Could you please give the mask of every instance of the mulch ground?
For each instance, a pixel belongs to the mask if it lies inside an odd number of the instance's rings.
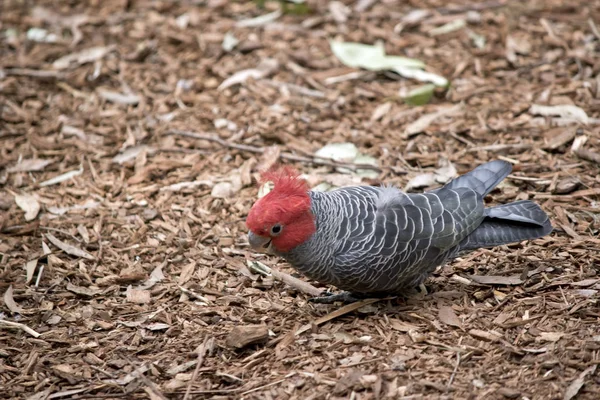
[[[306,8],[288,5],[284,14],[258,26],[238,26],[236,22],[279,10],[279,2],[223,1],[3,1],[0,7],[0,294],[0,398],[154,398],[232,398],[289,399],[460,398],[597,399],[600,392],[600,310],[597,302],[600,289],[600,170],[597,155],[600,139],[600,1],[452,1],[309,1]],[[361,152],[379,160],[378,178],[361,179],[364,184],[392,183],[403,187],[414,177],[436,170],[444,157],[462,173],[485,161],[500,158],[514,163],[514,173],[490,196],[490,203],[532,198],[550,214],[556,231],[542,239],[475,252],[439,269],[426,283],[429,293],[403,300],[391,299],[349,306],[310,304],[306,293],[247,267],[254,260],[291,275],[295,273],[283,260],[251,252],[246,239],[245,216],[257,196],[257,170],[278,160],[309,174],[313,182],[361,182],[359,175],[337,173],[332,164],[313,159],[314,152],[328,143],[353,142]],[[382,41],[388,54],[412,57],[426,62],[428,70],[451,80],[449,89],[438,88],[427,106],[407,106],[401,95],[423,84],[394,74],[347,68],[330,52],[329,39],[371,44]],[[414,130],[414,121],[451,106],[457,107]],[[251,78],[221,84],[245,69],[255,69]],[[454,22],[456,28],[440,34],[432,29]],[[430,11],[421,15],[408,13],[418,7]]]

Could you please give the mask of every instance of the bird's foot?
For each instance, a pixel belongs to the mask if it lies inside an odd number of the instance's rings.
[[[343,292],[335,294],[327,291],[323,291],[319,297],[314,297],[309,299],[309,302],[321,304],[332,304],[336,302],[349,303],[353,303],[361,299],[353,294],[349,292]]]

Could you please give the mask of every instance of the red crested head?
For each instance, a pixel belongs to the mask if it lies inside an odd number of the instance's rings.
[[[277,252],[287,252],[306,241],[316,230],[313,216],[310,207],[310,198],[308,194],[309,188],[307,182],[299,177],[299,173],[291,167],[283,166],[272,168],[261,175],[261,182],[273,182],[274,188],[266,195],[257,201],[252,207],[247,217],[246,224],[250,231],[249,236],[250,244],[256,248],[260,247],[266,248],[272,245]]]

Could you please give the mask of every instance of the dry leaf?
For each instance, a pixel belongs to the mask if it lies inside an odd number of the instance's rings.
[[[116,46],[100,46],[86,49],[79,52],[69,54],[54,61],[52,65],[54,69],[66,69],[70,67],[92,62],[101,59],[113,50]]]
[[[25,212],[25,217],[26,221],[30,221],[36,218],[40,210],[40,204],[33,195],[26,194],[22,195],[15,195],[15,201],[18,206]]]
[[[130,93],[121,93],[106,89],[100,88],[97,91],[100,97],[110,102],[114,103],[130,105],[135,105],[139,103],[141,99],[138,95]]]
[[[550,116],[556,116],[561,118],[566,121],[577,122],[584,124],[588,124],[589,120],[588,116],[584,110],[579,107],[572,105],[564,105],[548,106],[533,104],[530,109],[530,113],[535,115]]]
[[[458,104],[456,105],[442,108],[435,112],[423,115],[417,120],[413,122],[406,127],[402,137],[407,138],[414,135],[424,131],[428,127],[437,119],[443,116],[451,114],[458,111],[462,109],[462,104]]]
[[[83,173],[83,168],[81,167],[77,170],[72,170],[40,183],[39,186],[42,187],[48,186],[60,183],[68,180]]]
[[[23,313],[23,309],[14,301],[13,294],[13,288],[11,284],[4,294],[3,299],[6,306],[11,312],[17,314],[21,314]]]
[[[385,102],[376,107],[372,114],[370,119],[372,122],[377,121],[378,121],[390,112],[392,106],[392,102]]]
[[[246,82],[250,78],[257,80],[266,77],[277,70],[279,68],[279,64],[277,60],[268,58],[261,61],[257,68],[243,70],[237,72],[233,75],[221,83],[217,90],[223,90],[229,87]]]
[[[410,331],[416,331],[420,328],[418,326],[407,323],[403,321],[401,321],[397,319],[390,319],[389,321],[392,329],[402,332],[407,333]]]
[[[63,242],[51,234],[47,233],[46,236],[50,242],[68,254],[71,255],[84,258],[90,260],[95,260],[95,257],[89,253],[83,250],[69,244]]]
[[[37,258],[27,262],[25,266],[26,272],[26,283],[29,284],[33,278],[34,273],[36,269],[38,261],[38,259]]]
[[[447,306],[441,306],[438,311],[438,317],[440,321],[448,325],[460,328],[462,328],[462,324],[460,320],[451,307]]]
[[[74,293],[85,296],[90,297],[92,297],[96,295],[100,292],[100,290],[77,286],[69,282],[66,287],[66,289]]]
[[[54,160],[36,159],[26,159],[21,161],[14,166],[7,169],[7,172],[11,173],[16,172],[21,172],[40,171],[44,169],[48,165],[55,161]]]
[[[589,375],[594,373],[597,368],[597,364],[594,364],[582,372],[569,386],[565,392],[563,399],[566,400],[570,400],[576,396],[585,383],[585,378]]]

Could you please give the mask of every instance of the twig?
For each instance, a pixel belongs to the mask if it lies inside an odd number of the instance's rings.
[[[5,326],[18,328],[24,331],[32,336],[36,338],[37,338],[42,335],[24,324],[0,319],[0,325],[5,325]]]
[[[240,394],[243,396],[256,391],[269,387],[276,385],[285,381],[286,379],[284,378],[268,384],[251,389]]]
[[[191,393],[191,388],[193,384],[196,380],[199,372],[199,370],[204,361],[204,356],[207,349],[208,337],[206,335],[200,349],[199,348],[196,366],[194,371],[192,377],[189,382],[183,400],[188,400]]]
[[[290,91],[292,91],[304,96],[319,98],[325,98],[325,94],[322,92],[317,90],[309,89],[305,87],[285,82],[281,82],[273,80],[261,80],[260,82],[269,86],[279,88],[284,88]]]
[[[494,145],[490,145],[470,148],[466,150],[470,152],[482,151],[500,151],[512,149],[519,150],[526,150],[531,148],[533,146],[530,144],[498,144]]]
[[[248,145],[233,143],[227,141],[215,135],[198,133],[194,132],[179,130],[171,130],[166,133],[169,135],[175,135],[214,142],[224,147],[252,153],[262,154],[265,148]],[[280,157],[287,160],[336,167],[344,167],[352,170],[363,169],[373,170],[381,172],[381,168],[368,164],[363,164],[339,162],[327,159],[316,157],[309,157],[301,156],[285,152],[281,152]]]
[[[308,283],[283,272],[272,269],[262,263],[255,261],[250,261],[249,266],[250,271],[266,276],[271,276],[275,279],[287,284],[295,288],[301,292],[314,296],[320,296],[324,290],[319,289]]]
[[[147,389],[153,393],[156,396],[163,400],[168,400],[168,399],[160,390],[156,385],[156,384],[149,379],[149,378],[144,375],[144,372],[140,372],[138,376],[142,382],[146,385]],[[124,354],[122,357],[135,369],[133,370],[137,370],[134,363],[126,356]]]
[[[496,8],[500,8],[506,5],[506,0],[493,0],[479,3],[469,4],[463,6],[451,7],[446,7],[438,8],[437,11],[441,14],[457,14],[469,11],[482,11]]]
[[[455,366],[447,385],[448,389],[450,388],[453,382],[460,364],[461,358],[461,353],[459,352],[457,352],[457,357]]]
[[[317,319],[311,323],[305,325],[296,331],[294,335],[299,335],[311,329],[312,325],[318,326],[324,323],[349,313],[362,307],[368,305],[375,303],[375,302],[393,299],[395,297],[387,297],[385,298],[374,298],[366,299],[349,304],[342,307],[324,316]]]
[[[594,22],[592,18],[588,18],[588,23],[592,32],[597,39],[600,40],[600,32]]]
[[[7,75],[12,76],[24,76],[38,78],[47,79],[51,78],[52,79],[61,79],[65,78],[65,74],[57,71],[47,70],[40,70],[20,68],[8,68],[3,70]]]

